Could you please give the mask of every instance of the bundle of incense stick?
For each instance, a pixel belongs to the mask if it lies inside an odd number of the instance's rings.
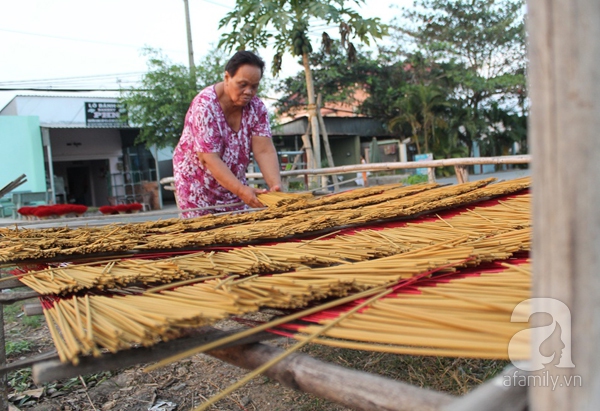
[[[336,228],[342,226],[363,224],[402,217],[414,216],[429,211],[467,204],[493,196],[519,191],[528,186],[528,180],[508,183],[501,183],[488,187],[484,185],[489,182],[483,181],[439,188],[422,193],[356,209],[352,207],[332,212],[311,209],[299,211],[291,215],[274,220],[224,227],[217,230],[208,230],[197,233],[181,233],[175,238],[157,235],[148,235],[146,244],[136,247],[136,249],[158,249],[162,248],[175,249],[190,246],[200,247],[216,244],[239,244],[260,240],[285,238],[300,234]]]
[[[356,313],[339,323],[314,342],[338,347],[413,355],[427,355],[501,359],[509,359],[509,343],[511,360],[530,358],[530,342],[519,331],[530,328],[529,322],[511,322],[513,312],[519,304],[531,298],[531,267],[529,262],[517,264],[504,264],[500,271],[497,266],[466,275],[443,276],[436,281],[426,280],[415,283],[406,293],[399,289],[397,293],[389,295],[373,304],[366,310]],[[318,331],[340,315],[340,309],[333,312],[325,312],[303,321],[316,321],[318,325],[296,327],[299,334],[292,334],[295,338],[302,340]],[[527,311],[527,303],[519,305],[519,309]],[[530,317],[526,311],[524,318]]]
[[[294,212],[293,208],[288,210],[284,205],[280,208],[275,206],[270,209],[253,213],[225,215],[217,216],[209,215],[188,220],[171,219],[163,221],[121,225],[111,225],[104,227],[86,227],[72,230],[65,227],[39,230],[0,228],[0,261],[14,261],[26,259],[47,259],[62,255],[73,255],[97,252],[116,252],[130,250],[137,245],[144,244],[144,238],[153,233],[175,235],[180,232],[198,230],[273,219],[278,218],[283,214],[290,214]],[[286,201],[276,201],[287,206],[291,203],[306,199],[306,194],[281,193],[279,194],[263,194],[268,200],[269,196],[286,197]],[[351,199],[367,196],[384,191],[388,186],[383,186],[376,190],[372,189],[366,190],[362,189],[354,190]],[[347,195],[341,195],[337,202],[343,202]]]
[[[437,243],[465,237],[466,241],[483,241],[488,235],[499,234],[530,226],[530,194],[523,194],[491,206],[482,206],[465,209],[444,219],[439,216],[407,224],[400,227],[377,230],[366,230],[330,238],[297,242],[280,243],[270,246],[251,246],[223,252],[198,253],[156,261],[131,259],[94,265],[75,265],[33,272],[21,277],[21,281],[41,294],[64,294],[85,289],[113,289],[135,283],[151,284],[185,280],[200,276],[246,275],[284,272],[322,266],[328,266],[368,260],[398,254]],[[500,252],[501,247],[491,243],[490,247]],[[527,233],[522,240],[528,242]]]
[[[300,200],[307,200],[315,197],[310,193],[296,193],[274,192],[269,192],[267,193],[259,194],[258,196],[262,204],[268,207],[278,207],[298,202]]]
[[[79,229],[67,231],[26,230],[0,229],[0,261],[10,261],[44,259],[60,256],[83,255],[103,253],[122,253],[127,251],[160,250],[171,250],[220,244],[231,244],[276,239],[349,225],[362,224],[375,221],[415,215],[428,211],[465,204],[492,196],[515,192],[529,186],[529,179],[488,185],[492,181],[486,180],[477,182],[439,188],[407,187],[391,189],[391,193],[369,194],[375,198],[379,195],[379,203],[359,207],[355,202],[360,200],[337,201],[335,210],[326,210],[322,200],[309,200],[306,209],[292,210],[294,203],[250,214],[239,221],[236,216],[200,217],[196,224],[177,222],[170,228],[159,225],[159,229],[148,223],[125,225],[100,229]],[[218,218],[222,225],[229,221],[228,225],[197,232],[188,230],[198,229],[205,221],[215,222]],[[345,208],[338,208],[340,203],[346,203]],[[297,203],[306,201],[300,198]],[[331,202],[337,196],[331,196]]]
[[[59,300],[44,310],[61,360],[77,362],[77,356],[97,353],[100,347],[115,351],[137,344],[150,345],[157,341],[176,337],[184,328],[211,324],[230,315],[238,315],[259,310],[262,306],[291,309],[304,307],[310,303],[327,298],[342,297],[351,292],[395,284],[404,279],[431,274],[435,271],[453,270],[456,266],[473,265],[500,257],[507,258],[515,252],[527,249],[530,229],[525,228],[473,240],[467,235],[461,235],[454,239],[393,256],[332,267],[309,269],[269,276],[255,276],[244,278],[233,276],[208,280],[202,283],[181,286],[172,290],[151,290],[141,295],[117,296],[90,296]]]

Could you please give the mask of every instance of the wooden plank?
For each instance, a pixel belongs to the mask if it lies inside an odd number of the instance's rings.
[[[238,332],[240,330],[224,331],[215,329],[211,327],[206,327],[193,331],[187,336],[167,342],[162,342],[150,347],[142,347],[118,352],[114,354],[107,353],[97,357],[82,357],[79,364],[75,366],[70,363],[62,363],[58,360],[43,361],[33,364],[32,371],[33,378],[36,384],[46,383],[55,380],[119,369],[140,364],[158,361],[197,346],[211,342]],[[251,342],[280,338],[275,334],[262,332],[229,344],[226,346],[232,346],[244,344]]]
[[[4,277],[0,279],[0,290],[7,289],[17,288],[22,287],[27,287],[26,285],[22,283],[15,277],[10,276],[12,277]]]
[[[0,375],[16,370],[30,367],[35,364],[40,363],[44,361],[51,360],[58,360],[58,355],[55,349],[47,352],[26,358],[11,362],[4,365],[0,367]]]
[[[600,339],[600,203],[600,188],[598,181],[600,174],[600,51],[600,8],[597,0],[528,0],[529,43],[529,86],[531,101],[530,129],[531,151],[533,156],[533,270],[534,274],[533,295],[540,298],[546,297],[562,301],[571,312],[564,310],[562,318],[554,313],[552,320],[560,322],[560,333],[556,330],[544,344],[544,355],[554,355],[554,360],[546,365],[545,361],[535,375],[556,378],[560,384],[538,384],[530,387],[531,410],[600,410],[600,357],[595,343]],[[543,332],[548,330],[548,315],[533,316],[532,361],[538,357]],[[540,300],[533,307],[535,311],[550,312],[549,300]],[[571,354],[574,367],[566,363]]]
[[[0,293],[0,304],[11,304],[18,301],[26,300],[32,298],[38,297],[41,295],[35,291],[31,290],[32,291],[24,291],[5,293]]]

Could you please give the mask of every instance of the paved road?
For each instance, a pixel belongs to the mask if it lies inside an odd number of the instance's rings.
[[[178,218],[179,214],[175,205],[168,205],[162,210],[134,213],[136,214],[102,215],[76,218],[67,218],[27,221],[29,220],[17,220],[10,218],[0,218],[0,227],[14,226],[16,223],[19,227],[28,228],[50,228],[62,226],[67,226],[72,228],[86,226],[93,226],[106,225],[116,223],[131,223],[149,221],[154,221],[162,219]]]
[[[530,169],[514,169],[516,170],[503,171],[491,173],[483,174],[469,174],[469,181],[476,181],[487,178],[491,177],[495,177],[499,180],[510,180],[528,176],[532,175]],[[456,177],[452,176],[447,178],[439,178],[435,180],[441,184],[457,184]]]

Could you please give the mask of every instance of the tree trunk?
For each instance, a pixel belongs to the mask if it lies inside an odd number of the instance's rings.
[[[323,118],[321,114],[322,95],[318,92],[317,103],[317,115],[321,129],[325,149],[328,162],[328,167],[335,167],[332,154],[327,132]],[[337,176],[333,177],[334,192],[339,192],[339,186]]]
[[[417,150],[417,154],[421,154],[421,150],[419,140],[418,132],[416,128],[412,126],[413,134]]]
[[[312,131],[312,143],[314,162],[314,168],[321,168],[321,157],[318,119],[316,111],[316,104],[313,79],[309,61],[308,54],[304,53],[302,57],[307,87],[308,104],[307,108],[309,121]],[[312,181],[309,182],[313,184],[318,184],[318,178],[312,176]]]

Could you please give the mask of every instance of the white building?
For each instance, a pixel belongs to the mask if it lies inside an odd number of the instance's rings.
[[[115,98],[75,96],[19,96],[13,98],[0,112],[0,141],[4,147],[0,159],[1,184],[5,184],[23,173],[27,174],[29,184],[18,188],[29,191],[51,190],[57,202],[68,202],[96,206],[126,202],[150,202],[155,207],[161,207],[162,197],[158,191],[157,161],[149,150],[134,143],[140,129],[129,126],[126,113]],[[42,185],[39,180],[46,181]]]

